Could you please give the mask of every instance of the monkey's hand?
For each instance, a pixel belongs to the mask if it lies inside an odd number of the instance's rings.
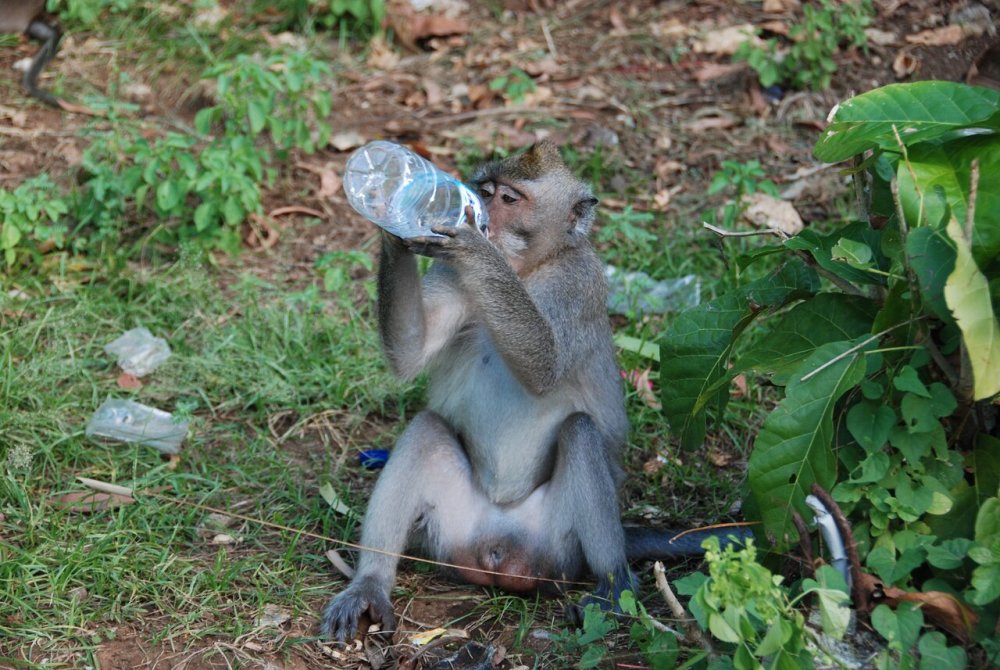
[[[356,637],[360,617],[366,614],[372,623],[381,622],[382,632],[391,634],[395,630],[396,624],[391,602],[385,589],[376,580],[363,578],[352,581],[348,588],[333,598],[325,608],[321,624],[321,632],[323,636],[343,643]]]
[[[467,206],[464,221],[456,226],[433,226],[432,231],[436,235],[412,237],[404,241],[410,249],[416,253],[453,262],[469,261],[486,255],[499,253],[486,237],[477,227],[471,207]]]

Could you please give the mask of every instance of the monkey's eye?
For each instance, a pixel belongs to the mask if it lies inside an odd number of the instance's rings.
[[[479,194],[482,198],[487,199],[491,198],[495,194],[496,188],[495,184],[492,182],[485,182],[480,184],[478,190],[479,190]]]
[[[504,203],[510,205],[520,200],[521,194],[514,189],[506,185],[502,185],[500,189],[501,198]]]

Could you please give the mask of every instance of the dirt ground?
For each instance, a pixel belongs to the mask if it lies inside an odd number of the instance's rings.
[[[876,0],[878,37],[867,49],[841,52],[830,90],[763,92],[746,65],[732,65],[726,51],[704,50],[707,38],[729,26],[751,23],[778,35],[791,19],[790,13],[763,13],[760,3],[714,0],[611,2],[607,0],[504,0],[498,4],[455,1],[445,3],[463,27],[450,34],[413,37],[410,49],[374,48],[363,62],[357,49],[341,51],[330,37],[330,58],[339,73],[332,89],[335,144],[311,156],[292,154],[281,177],[265,194],[266,211],[292,206],[320,211],[325,225],[308,225],[294,213],[274,217],[266,223],[280,238],[275,251],[248,250],[238,262],[265,276],[278,271],[314,277],[314,260],[328,250],[364,248],[373,231],[350,212],[341,191],[329,191],[330,174],[339,174],[351,148],[376,137],[407,142],[449,169],[469,146],[487,154],[495,145],[513,149],[544,137],[581,147],[601,147],[609,163],[649,177],[637,187],[613,169],[601,177],[603,191],[621,190],[621,197],[604,198],[602,206],[618,211],[628,205],[663,216],[665,234],[682,226],[698,226],[697,214],[720,202],[705,197],[710,178],[724,160],[758,160],[808,222],[832,214],[845,189],[840,176],[811,158],[811,148],[832,106],[847,97],[889,83],[919,79],[967,80],[999,68],[996,46],[1000,1],[983,1],[989,20],[961,33],[956,43],[914,44],[914,36],[959,24],[960,13],[975,4],[960,0]],[[427,667],[430,656],[385,661],[387,649],[374,643],[342,650],[316,643],[279,651],[281,638],[314,634],[315,619],[292,619],[276,638],[149,642],[156,620],[117,629],[115,638],[102,644],[96,656],[101,668],[281,668],[348,667]],[[88,141],[80,131],[95,119],[40,106],[10,89],[0,94],[0,187],[11,189],[26,178],[45,171],[60,179],[72,179]],[[70,34],[50,70],[60,75],[67,98],[88,87],[109,90],[106,48],[99,36]],[[407,576],[409,591],[421,595],[406,603],[402,623],[449,620],[473,608],[474,589],[460,589],[431,575]],[[164,75],[164,81],[147,81],[159,94],[138,98],[142,118],[177,119],[189,124],[202,101],[192,82]],[[537,88],[518,105],[508,104],[488,83],[517,66],[533,77]],[[10,73],[12,64],[37,48],[23,41],[17,48],[0,51],[0,72]],[[489,631],[498,646],[510,642],[514,631]],[[516,668],[514,660],[502,659],[497,667]],[[546,640],[530,639],[527,644],[545,648]],[[499,22],[493,5],[502,6]]]

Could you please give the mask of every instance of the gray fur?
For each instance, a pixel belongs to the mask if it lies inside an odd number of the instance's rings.
[[[477,172],[478,184],[491,183],[485,193],[491,222],[490,241],[470,225],[434,230],[442,236],[405,240],[384,236],[379,274],[379,326],[385,352],[393,371],[407,380],[426,370],[430,375],[428,406],[405,430],[374,489],[362,527],[361,544],[394,554],[417,542],[435,559],[472,566],[502,565],[519,577],[575,578],[586,568],[598,575],[598,598],[611,600],[631,584],[616,494],[622,478],[621,452],[629,428],[607,315],[604,270],[586,237],[597,205],[588,187],[570,174],[553,146],[540,145],[517,157],[489,164]],[[396,576],[396,558],[362,551],[353,582],[326,607],[322,629],[341,641],[354,634],[361,614],[366,612],[390,629],[395,623],[388,595]],[[412,250],[436,258],[428,274],[420,279]]]

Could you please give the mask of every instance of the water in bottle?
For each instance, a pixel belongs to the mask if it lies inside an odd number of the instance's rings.
[[[455,226],[464,222],[466,206],[472,208],[477,226],[481,231],[486,228],[489,219],[479,197],[466,186],[407,148],[391,142],[374,141],[356,150],[347,161],[344,180],[344,187],[349,202],[359,213],[391,233],[403,238],[432,235],[431,228],[438,225]]]

